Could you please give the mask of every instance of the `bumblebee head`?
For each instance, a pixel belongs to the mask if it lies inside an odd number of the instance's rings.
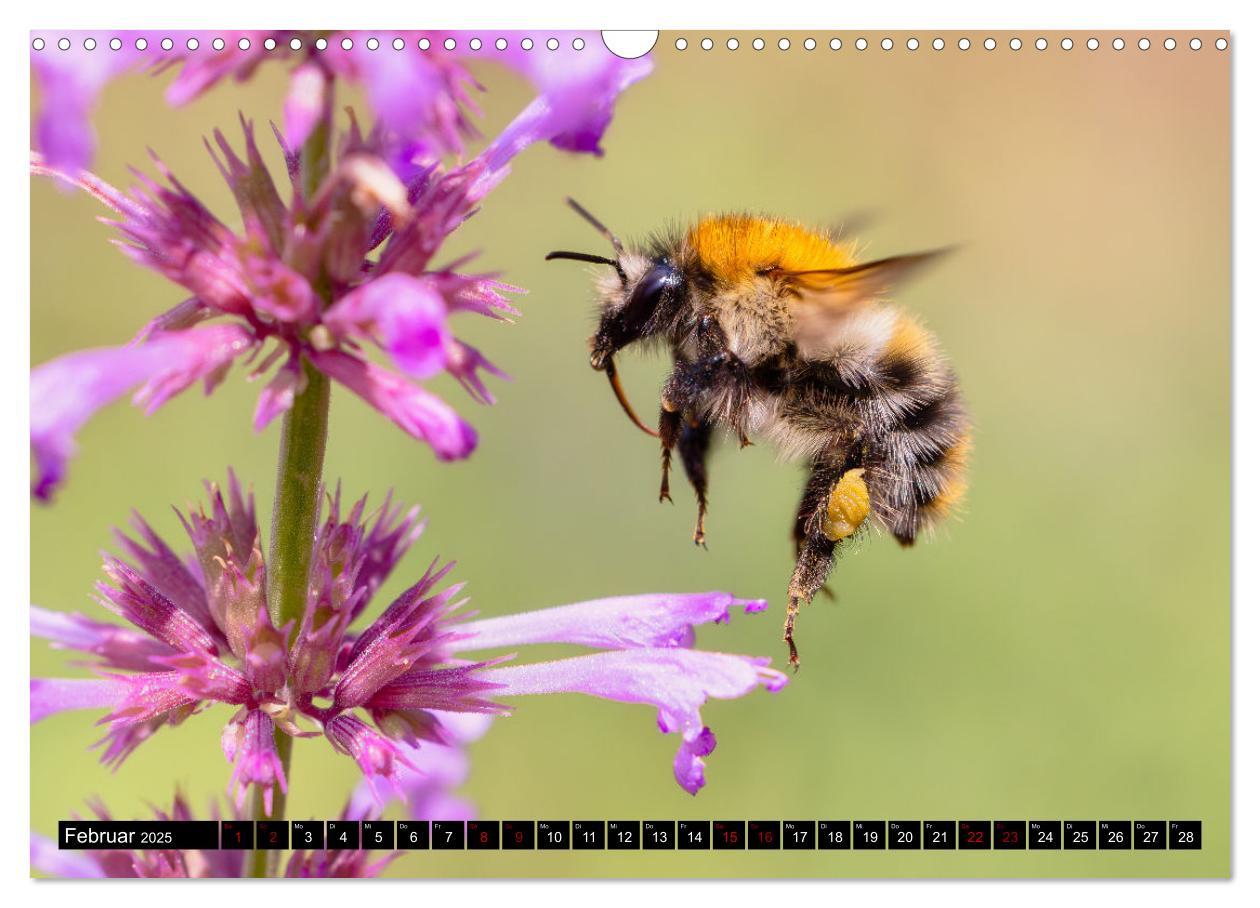
[[[659,330],[659,320],[655,318],[661,303],[683,285],[682,274],[667,258],[653,260],[627,252],[620,240],[606,227],[574,200],[569,199],[567,204],[611,242],[616,257],[568,251],[555,251],[546,256],[547,260],[566,259],[610,266],[616,273],[616,283],[611,283],[603,295],[604,303],[597,329],[591,340],[590,363],[593,369],[606,373],[617,400],[633,423],[643,431],[654,436],[658,434],[640,420],[627,399],[617,374],[614,357],[617,352],[634,342],[645,338]]]
[[[605,300],[598,327],[591,340],[591,367],[598,370],[605,370],[615,354],[632,343],[650,336],[660,330],[660,321],[655,317],[662,303],[682,285],[682,275],[674,264],[663,258],[653,261],[643,259],[623,263],[618,275],[622,280],[621,287],[604,294]]]

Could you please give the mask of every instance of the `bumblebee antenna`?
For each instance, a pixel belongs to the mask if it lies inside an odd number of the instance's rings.
[[[574,199],[569,196],[565,201],[575,212],[592,226],[608,240],[619,258],[625,254],[625,250],[621,242],[615,234]]]
[[[615,260],[606,257],[593,254],[562,250],[551,252],[545,256],[545,261],[558,260],[569,260],[613,266],[615,268],[619,268],[619,263]]]
[[[572,198],[568,197],[566,201],[571,208],[610,242],[617,257],[613,259],[582,253],[559,251],[548,254],[545,260],[564,259],[610,265],[615,269],[624,288],[629,286],[628,278],[619,260],[625,255],[625,249],[618,237],[593,215]]]

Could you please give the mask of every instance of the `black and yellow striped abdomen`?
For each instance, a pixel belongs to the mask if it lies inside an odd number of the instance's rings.
[[[967,459],[971,442],[971,424],[954,375],[931,335],[907,315],[891,312],[886,329],[855,331],[850,343],[839,343],[832,359],[796,363],[783,387],[779,415],[796,433],[811,436],[811,444],[799,446],[817,452],[817,457],[831,462],[838,474],[861,466],[869,492],[871,517],[904,544],[912,544],[920,533],[955,511],[965,492]]]

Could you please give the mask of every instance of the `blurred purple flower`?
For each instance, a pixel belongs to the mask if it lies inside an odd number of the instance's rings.
[[[464,66],[473,58],[500,62],[528,77],[540,94],[530,119],[551,116],[557,128],[542,136],[556,147],[599,154],[599,139],[607,126],[616,93],[651,70],[648,59],[623,60],[606,49],[598,32],[497,32],[483,39],[472,32],[392,31],[374,50],[367,45],[371,33],[279,31],[209,32],[77,32],[44,35],[44,48],[30,52],[33,71],[40,90],[40,106],[35,129],[38,146],[53,167],[75,169],[88,166],[96,144],[89,117],[108,80],[132,70],[178,71],[165,93],[168,104],[183,105],[225,80],[246,81],[264,61],[282,61],[291,67],[290,87],[284,106],[284,130],[291,144],[297,147],[309,133],[324,106],[331,78],[360,85],[391,147],[413,159],[431,160],[440,155],[462,152],[466,140],[477,133],[471,119],[477,112],[473,95],[480,88]],[[557,51],[543,49],[549,36],[561,42]],[[64,52],[55,44],[63,36],[71,42]],[[484,49],[473,49],[472,38],[484,42]],[[214,50],[215,37],[224,40],[222,49]],[[316,39],[326,40],[325,50],[317,50]],[[405,44],[400,51],[391,46],[397,38]],[[168,51],[161,46],[164,37],[172,41]],[[108,46],[115,38],[121,43],[116,51]],[[570,50],[579,41],[583,49]]]
[[[409,764],[399,776],[398,785],[409,816],[423,820],[462,821],[475,818],[477,813],[473,803],[453,792],[467,781],[471,769],[466,746],[484,736],[493,723],[493,715],[483,713],[454,713],[441,710],[430,710],[435,726],[435,740],[416,746],[407,745],[405,751]],[[378,804],[378,792],[365,780],[356,787],[349,803],[357,809],[367,809]]]
[[[60,850],[55,841],[32,831],[30,846],[31,868],[50,876],[69,879],[128,878],[239,878],[248,876],[246,859],[249,851],[229,849],[166,849],[75,851]],[[296,850],[289,856],[284,875],[288,877],[354,878],[375,877],[397,856],[396,852],[373,858],[371,850]],[[170,811],[154,808],[154,819],[161,821],[191,821],[196,819],[183,795],[177,791]],[[342,819],[376,819],[380,813],[369,804],[348,804],[341,814]],[[112,816],[101,802],[90,802],[89,806],[97,819],[110,820]]]
[[[398,797],[442,795],[413,781],[430,757],[414,758],[431,745],[448,747],[462,742],[445,716],[451,713],[503,715],[500,698],[567,691],[657,707],[659,731],[681,735],[673,772],[680,786],[694,794],[704,783],[704,760],[717,742],[699,713],[708,698],[739,698],[761,687],[777,692],[788,680],[761,658],[693,650],[695,625],[727,622],[732,609],[761,612],[765,602],[737,600],[725,593],[663,594],[612,598],[490,619],[457,615],[459,585],[436,590],[453,565],[433,565],[361,632],[348,630],[422,529],[417,512],[386,505],[369,518],[362,499],[343,516],[336,494],[314,540],[308,599],[300,627],[275,628],[267,615],[265,576],[253,503],[232,477],[227,496],[211,484],[209,509],[181,514],[195,553],[179,556],[137,515],[132,524],[136,538],[118,533],[127,560],[107,558],[97,601],[141,631],[32,608],[32,631],[59,646],[91,654],[92,679],[39,679],[31,681],[31,721],[65,710],[106,708],[103,761],[117,764],[163,725],[176,724],[215,701],[237,707],[222,736],[239,805],[250,785],[260,788],[268,805],[273,786],[286,784],[273,744],[276,730],[299,737],[322,736],[357,763],[379,799],[382,778]],[[513,664],[515,657],[469,659],[469,652],[535,643],[572,643],[603,651],[540,663]]]
[[[87,191],[111,210],[120,248],[130,258],[180,286],[191,296],[152,321],[127,346],[78,351],[39,366],[32,372],[31,444],[39,472],[32,493],[47,501],[64,477],[77,432],[96,410],[131,391],[148,413],[199,381],[209,393],[237,360],[249,364],[251,379],[272,373],[258,399],[253,422],[258,431],[289,408],[304,387],[306,362],[352,391],[444,460],[464,458],[475,448],[476,434],[447,403],[416,383],[445,370],[480,403],[494,402],[481,373],[507,377],[477,350],[453,336],[448,319],[463,310],[502,320],[517,313],[503,293],[520,291],[485,274],[469,275],[432,264],[442,245],[507,173],[511,157],[531,142],[551,139],[572,150],[595,151],[617,93],[647,71],[602,51],[566,78],[554,72],[539,78],[545,90],[482,154],[453,169],[409,159],[400,179],[385,126],[364,135],[354,123],[342,138],[330,174],[314,192],[303,192],[302,161],[283,140],[292,199],[286,203],[262,160],[251,125],[245,121],[243,158],[217,130],[207,147],[236,198],[244,226],[237,232],[226,226],[155,158],[158,180],[136,172],[138,185],[125,193],[92,175],[33,153],[32,171]],[[177,83],[203,87],[231,71],[217,64],[213,74],[186,68]],[[380,50],[369,58],[415,59],[417,67],[449,66],[419,54]],[[365,344],[383,348],[400,372],[372,363],[362,354]],[[244,54],[241,66],[257,66],[256,55]],[[358,56],[334,56],[342,65]]]

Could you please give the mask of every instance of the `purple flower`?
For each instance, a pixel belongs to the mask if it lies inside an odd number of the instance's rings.
[[[188,298],[148,323],[128,345],[75,352],[41,365],[32,372],[31,444],[39,472],[32,493],[46,501],[64,477],[76,432],[98,409],[129,392],[150,413],[199,380],[211,392],[235,362],[247,363],[255,380],[269,374],[253,416],[256,431],[287,410],[305,385],[304,363],[312,365],[376,408],[409,435],[428,444],[441,461],[464,458],[475,448],[476,434],[448,404],[416,383],[445,370],[481,404],[494,401],[481,373],[507,377],[474,348],[454,337],[449,319],[464,310],[502,320],[517,314],[503,294],[520,291],[485,274],[467,275],[432,263],[447,239],[506,174],[511,157],[531,142],[551,139],[572,150],[594,151],[618,92],[647,71],[644,61],[633,67],[601,50],[567,79],[554,72],[539,78],[544,92],[480,155],[453,169],[413,156],[404,160],[405,183],[393,166],[401,162],[385,125],[365,135],[352,123],[327,178],[311,193],[302,192],[301,161],[282,140],[290,169],[291,199],[286,203],[262,160],[251,124],[244,122],[243,158],[217,130],[208,146],[237,203],[244,226],[232,231],[156,159],[157,180],[137,173],[138,184],[126,193],[88,173],[33,153],[32,171],[88,192],[109,208],[123,254],[180,286]],[[373,61],[406,58],[421,69],[456,65],[418,53],[364,52]],[[369,362],[364,346],[381,347],[399,371]],[[215,80],[209,72],[193,80],[187,68],[182,75],[201,88]],[[337,51],[338,67],[359,58]],[[257,55],[245,54],[242,66],[257,66]],[[216,63],[217,79],[231,70]]]
[[[386,504],[370,517],[362,499],[343,515],[338,494],[331,497],[313,543],[308,598],[299,628],[275,628],[267,614],[264,566],[252,501],[232,477],[226,494],[209,485],[210,507],[181,515],[194,549],[190,558],[177,554],[138,517],[133,520],[135,537],[119,534],[126,558],[108,557],[97,600],[137,630],[33,608],[33,633],[91,656],[94,679],[38,679],[31,682],[31,721],[68,709],[108,709],[102,759],[115,765],[163,725],[175,724],[215,702],[232,705],[234,713],[223,734],[223,753],[233,765],[231,784],[241,805],[249,785],[259,788],[267,805],[274,787],[287,785],[273,741],[277,730],[296,737],[322,737],[357,763],[378,799],[382,780],[396,796],[441,796],[442,790],[417,788],[413,776],[434,765],[425,749],[454,747],[473,733],[452,723],[451,714],[504,715],[503,698],[569,692],[656,707],[659,731],[681,736],[673,771],[680,786],[694,794],[704,783],[704,759],[717,744],[700,711],[709,698],[737,699],[759,688],[778,691],[788,680],[763,658],[693,650],[695,625],[728,622],[731,611],[761,612],[765,602],[738,600],[725,593],[644,595],[599,600],[503,617],[475,620],[460,612],[459,585],[439,588],[452,566],[435,563],[361,631],[350,627],[369,607],[374,593],[422,530],[418,512]],[[576,644],[599,651],[546,662],[470,656],[475,651],[536,643]]]
[[[477,113],[473,94],[479,87],[463,65],[469,58],[480,57],[502,62],[529,78],[540,94],[525,125],[547,116],[555,122],[543,138],[562,149],[599,153],[599,139],[607,126],[616,93],[651,70],[649,60],[622,60],[606,49],[598,32],[494,33],[507,47],[472,49],[472,33],[396,31],[374,51],[368,45],[369,34],[349,32],[326,34],[326,49],[316,49],[317,32],[62,32],[46,36],[44,49],[31,52],[32,68],[40,89],[40,107],[36,127],[37,145],[54,167],[72,169],[88,166],[96,144],[89,118],[98,96],[110,79],[134,69],[179,70],[165,93],[168,104],[183,105],[225,80],[244,81],[265,61],[281,61],[291,68],[290,87],[284,106],[284,133],[295,147],[307,137],[328,101],[329,85],[333,79],[360,85],[393,149],[413,160],[461,152],[467,139],[477,133],[471,118]],[[543,50],[548,36],[560,40],[562,51]],[[64,52],[55,46],[59,37],[68,37],[72,45]],[[122,42],[118,50],[105,49],[115,36]],[[169,52],[160,46],[163,36],[173,40]],[[395,37],[405,42],[402,51],[391,47]],[[213,39],[223,38],[223,49],[213,50]],[[570,51],[575,40],[583,43],[582,51]],[[97,42],[94,51],[83,47],[88,39]],[[294,38],[302,44],[298,51],[290,47]],[[144,50],[137,49],[137,40],[148,42]],[[189,40],[196,41],[197,50],[188,50]]]
[[[239,878],[247,876],[246,851],[229,849],[162,849],[82,851],[59,850],[57,842],[32,831],[30,846],[31,868],[53,877],[75,879],[121,878]],[[397,852],[374,858],[370,850],[297,850],[292,853],[285,868],[285,877],[375,877],[397,856]],[[183,795],[177,791],[170,811],[154,808],[154,818],[161,821],[191,821],[196,819]],[[342,813],[342,819],[376,819],[380,814],[369,804],[348,804]],[[97,819],[113,819],[103,804],[93,801],[89,806]]]

